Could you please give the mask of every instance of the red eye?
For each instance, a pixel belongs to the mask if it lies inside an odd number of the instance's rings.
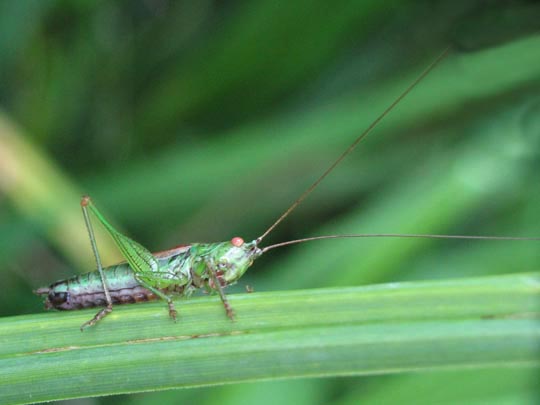
[[[240,237],[233,237],[231,240],[232,245],[237,247],[241,247],[244,243],[244,240]]]

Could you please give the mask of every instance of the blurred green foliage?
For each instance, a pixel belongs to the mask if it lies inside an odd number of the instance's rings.
[[[451,44],[453,52],[268,240],[277,241],[324,233],[397,232],[539,236],[540,222],[540,35],[540,8],[532,1],[503,1],[489,4],[479,1],[345,1],[334,4],[320,0],[285,2],[266,0],[229,2],[146,0],[130,1],[25,0],[0,3],[0,272],[4,289],[0,297],[0,314],[9,315],[42,311],[39,299],[30,293],[34,288],[94,267],[77,201],[86,192],[124,231],[154,251],[182,243],[223,240],[239,234],[248,239],[258,236],[411,81],[442,49]],[[287,248],[262,258],[244,279],[258,291],[416,279],[447,278],[539,270],[540,251],[536,243],[402,240],[347,240],[320,242]],[[488,402],[495,396],[513,404],[532,397],[534,376],[530,370],[496,369],[416,375],[266,383],[100,399],[93,403],[149,403],[160,402],[237,403],[281,399],[281,403],[354,403],[362,401],[392,402],[401,398],[417,403],[430,400],[413,396],[437,394],[441,402]],[[98,241],[109,262],[119,259],[106,237]],[[357,273],[357,262],[365,262],[365,272]],[[505,381],[495,391],[491,381]],[[466,389],[455,392],[465,381]]]

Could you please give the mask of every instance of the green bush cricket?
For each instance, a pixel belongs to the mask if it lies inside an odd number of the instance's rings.
[[[96,271],[56,282],[47,287],[36,289],[36,294],[45,296],[45,305],[47,309],[70,310],[104,306],[93,318],[81,326],[81,330],[96,323],[112,311],[113,304],[135,303],[158,299],[163,299],[168,303],[170,317],[176,320],[177,314],[171,295],[188,296],[199,288],[211,293],[218,293],[229,318],[234,319],[234,313],[224,292],[225,287],[234,283],[242,276],[258,257],[269,250],[287,245],[322,239],[372,237],[391,237],[410,238],[414,237],[437,238],[511,240],[540,240],[540,238],[519,238],[451,235],[381,234],[326,235],[283,242],[262,248],[258,246],[267,235],[297,207],[342,160],[354,150],[358,143],[368,135],[380,122],[448,53],[448,48],[421,73],[415,81],[406,89],[374,120],[334,162],[262,235],[250,242],[246,242],[240,237],[234,237],[230,241],[213,243],[195,243],[156,253],[152,253],[138,243],[117,231],[105,218],[88,197],[82,197],[81,205],[97,267]],[[126,261],[103,269],[90,218],[90,211],[110,234]]]

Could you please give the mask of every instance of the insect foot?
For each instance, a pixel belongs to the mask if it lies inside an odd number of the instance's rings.
[[[230,319],[230,320],[234,322],[235,320],[235,314],[233,309],[230,305],[228,301],[224,301],[223,304],[227,315]]]
[[[86,327],[89,327],[94,325],[99,321],[112,312],[112,305],[108,305],[108,306],[99,311],[92,319],[82,324],[80,328],[81,332],[83,332]]]
[[[170,316],[176,324],[177,321],[177,317],[178,313],[174,306],[173,302],[172,301],[168,301],[169,312],[169,316]]]

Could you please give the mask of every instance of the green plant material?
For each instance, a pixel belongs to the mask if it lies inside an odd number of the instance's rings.
[[[100,173],[90,183],[90,189],[99,190],[100,203],[119,218],[147,226],[160,220],[155,213],[190,212],[195,207],[199,210],[211,201],[220,201],[208,209],[208,213],[226,210],[229,230],[234,224],[257,221],[262,217],[267,223],[276,217],[276,207],[282,207],[298,197],[298,192],[334,157],[339,155],[350,142],[405,88],[431,60],[437,52],[433,52],[430,56],[421,60],[405,74],[401,71],[383,83],[340,97],[316,107],[274,117],[269,121],[256,121],[216,135],[211,146],[202,153],[200,144],[178,144],[149,159],[136,160],[114,174]],[[522,93],[539,81],[540,61],[535,52],[540,46],[540,35],[511,43],[501,47],[470,54],[453,52],[422,82],[355,152],[351,157],[363,165],[367,158],[370,164],[356,168],[356,176],[376,176],[379,171],[387,169],[388,162],[379,158],[386,141],[398,149],[407,148],[412,139],[407,131],[412,125],[429,126],[437,119],[443,119],[443,128],[455,132],[462,130],[461,125],[470,121],[473,126],[475,115],[486,115],[485,111],[476,111],[491,100],[506,96],[511,103],[515,102],[514,92]],[[237,190],[260,188],[253,195],[261,195],[268,187],[262,182],[250,184],[252,178],[266,178],[270,184],[287,181],[288,186],[281,192],[268,194],[269,205],[258,201],[248,212],[256,212],[248,221],[243,219],[246,213],[238,210]],[[329,184],[336,179],[352,177],[341,168],[323,184],[329,201],[340,199]],[[306,154],[313,160],[313,167],[297,173],[304,166],[292,162],[300,157],[308,161]],[[147,192],[139,184],[152,184],[153,192],[161,197],[157,199],[144,198]],[[232,194],[229,189],[238,182],[241,174],[248,185],[240,184]],[[279,152],[278,145],[287,145],[286,153]],[[194,229],[201,228],[205,221],[201,220]],[[283,166],[287,167],[287,172],[275,169]],[[473,128],[466,138],[470,138],[475,134]],[[353,182],[348,181],[347,189],[353,188]],[[429,139],[436,135],[429,133],[424,136]],[[402,168],[396,177],[408,171]],[[209,192],[215,192],[215,198],[209,198]],[[212,223],[212,231],[221,224]],[[178,173],[191,173],[179,178]],[[492,118],[497,121],[500,114]],[[414,132],[421,131],[416,126]]]
[[[464,403],[477,405],[486,404],[534,404],[537,397],[538,368],[497,367],[484,369],[439,370],[428,373],[413,373],[389,376],[378,383],[359,385],[346,394],[341,400],[335,401],[333,405],[357,405],[359,396],[364,396],[366,403],[387,404],[394,404],[397,397],[401,404],[433,403],[438,405]]]
[[[80,231],[80,227],[82,215],[79,208],[74,203],[80,199],[81,193],[77,193],[77,188],[65,174],[36,146],[25,139],[21,130],[2,114],[0,118],[0,192],[6,195],[21,215],[34,222],[53,244],[63,251],[76,267],[82,268],[89,267],[93,259],[87,248],[88,240],[86,233]],[[104,230],[98,229],[99,236],[104,242],[102,247],[103,255],[108,258],[119,258],[118,253],[112,251],[113,247],[111,243],[107,244],[106,234]]]
[[[453,131],[459,131],[465,135],[461,141],[455,143],[449,151],[432,151],[429,156],[422,157],[422,164],[399,176],[370,200],[364,201],[322,229],[317,234],[342,234],[355,233],[360,229],[365,233],[391,230],[400,233],[410,232],[452,234],[456,223],[471,221],[472,213],[482,213],[485,207],[501,205],[516,198],[537,176],[537,168],[533,165],[540,155],[540,97],[525,93],[515,97],[513,104],[494,108],[493,114],[499,111],[498,118],[477,117],[464,128],[440,129],[441,138],[451,139]],[[280,261],[279,267],[266,276],[273,282],[278,280],[293,288],[354,285],[396,279],[399,271],[408,275],[410,266],[402,267],[407,259],[428,246],[438,245],[432,241],[416,239],[405,242],[390,238],[383,242],[372,239],[359,242],[355,240],[341,241],[329,252],[318,244],[307,244],[298,248],[296,253]],[[481,231],[479,226],[465,233],[484,235],[533,235],[538,234],[537,219],[523,220],[520,230],[518,221],[514,219],[507,230],[494,228],[492,221]],[[503,255],[498,252],[489,254],[497,261],[491,266],[477,266],[475,271],[508,272],[509,265],[525,260],[527,255],[518,253]],[[538,252],[537,244],[490,244],[488,248],[521,249]],[[330,277],[323,276],[326,266],[315,266],[321,263],[337,265],[341,270]],[[309,272],[292,271],[297,268],[310,268]],[[528,130],[524,124],[528,115],[531,126]],[[360,273],[356,266],[360,261],[363,267]],[[526,268],[522,263],[511,268]],[[509,211],[511,216],[515,211],[514,205]],[[462,266],[454,266],[454,269],[464,270]],[[433,272],[425,278],[433,278]],[[476,262],[486,264],[486,260]]]
[[[31,289],[94,267],[78,201],[81,192],[87,193],[133,238],[154,251],[185,243],[227,240],[236,234],[252,238],[270,224],[429,61],[448,44],[458,45],[444,62],[269,239],[268,243],[324,233],[433,231],[466,234],[537,236],[540,222],[539,152],[540,36],[525,34],[537,24],[534,4],[517,0],[486,4],[477,1],[435,2],[428,7],[418,2],[298,2],[282,5],[267,0],[243,3],[202,1],[198,2],[5,2],[0,6],[1,108],[7,117],[25,130],[12,133],[30,147],[15,149],[0,141],[0,180],[9,181],[10,189],[0,190],[0,253],[3,291],[0,310],[5,315],[40,312],[42,304]],[[258,291],[357,285],[378,282],[537,271],[540,255],[537,243],[430,241],[380,241],[376,243],[339,241],[291,247],[263,257],[243,278]],[[508,376],[500,366],[481,384],[471,377],[467,394],[462,379],[447,374],[428,390],[418,390],[432,372],[415,374],[419,381],[407,398],[398,380],[411,374],[317,380],[273,381],[262,392],[256,383],[138,395],[148,403],[203,403],[262,402],[260,396],[279,402],[327,403],[350,393],[351,403],[380,403],[381,396],[369,397],[371,382],[392,402],[413,397],[414,403],[456,398],[443,393],[458,389],[463,403],[471,403]],[[498,161],[492,171],[474,170],[497,148]],[[519,387],[504,398],[507,402],[524,403]],[[100,251],[107,250],[108,237],[97,237]],[[456,188],[456,175],[461,175],[467,187]],[[13,168],[21,175],[19,184],[12,182]],[[35,162],[46,161],[53,173]],[[223,316],[216,301],[216,316]],[[28,340],[34,329],[19,340]],[[66,314],[50,314],[53,320]],[[254,396],[246,397],[246,385]]]
[[[496,365],[517,366],[540,365],[538,341],[540,334],[539,309],[540,274],[515,275],[431,282],[401,283],[351,288],[231,295],[231,303],[238,314],[238,322],[231,323],[224,315],[217,297],[196,298],[179,304],[181,322],[172,323],[162,302],[117,308],[104,322],[82,333],[77,328],[89,315],[89,311],[44,314],[4,318],[0,320],[0,403],[8,404],[217,384],[283,378],[391,373],[442,368],[479,367]]]
[[[404,5],[393,1],[383,2],[368,0],[348,0],[329,6],[326,1],[311,0],[277,5],[274,1],[263,0],[239,6],[235,15],[222,26],[218,27],[218,35],[195,51],[189,62],[169,72],[165,72],[157,84],[142,101],[135,126],[140,131],[156,133],[160,137],[169,132],[172,124],[198,117],[208,120],[209,106],[221,121],[231,115],[258,113],[269,100],[274,100],[288,89],[308,80],[310,75],[348,44],[347,38],[361,38],[388,13],[397,9],[403,9]],[[257,87],[258,91],[246,98],[246,90]],[[288,46],[282,46],[285,40]]]

